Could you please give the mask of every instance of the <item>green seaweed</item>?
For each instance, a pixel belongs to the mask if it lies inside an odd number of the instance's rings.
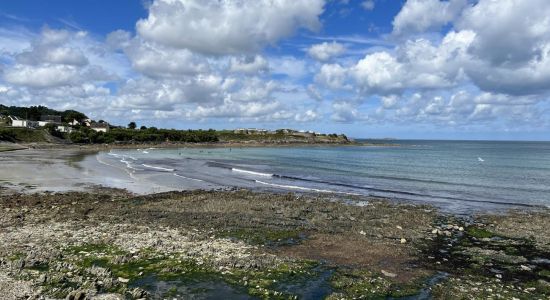
[[[466,231],[467,234],[473,237],[480,239],[485,238],[489,238],[496,237],[497,235],[485,229],[481,228],[477,226],[469,226]]]
[[[289,244],[296,244],[303,238],[304,234],[299,230],[271,230],[256,228],[251,229],[241,229],[226,231],[219,234],[219,237],[235,238],[241,240],[245,241],[252,244],[261,245],[270,245],[277,246]]]

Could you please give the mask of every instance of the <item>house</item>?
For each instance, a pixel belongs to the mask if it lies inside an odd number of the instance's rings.
[[[91,122],[90,126],[90,130],[91,129],[97,132],[103,132],[105,133],[109,131],[109,124],[105,122],[100,123],[98,122]]]
[[[69,126],[59,125],[57,127],[56,125],[56,130],[63,133],[71,133],[73,130],[73,128]]]
[[[80,125],[80,122],[75,119],[74,118],[72,122],[71,120],[68,124],[74,126]]]
[[[40,121],[38,121],[38,126],[42,127],[46,125],[51,123],[54,124],[61,124],[61,116],[53,115],[42,115],[40,119]]]
[[[14,127],[34,128],[35,128],[38,126],[38,122],[34,121],[26,120],[21,119],[15,116],[8,116],[11,122],[11,126]]]
[[[264,129],[250,128],[240,128],[234,130],[234,133],[241,134],[267,134],[268,132],[269,131]]]

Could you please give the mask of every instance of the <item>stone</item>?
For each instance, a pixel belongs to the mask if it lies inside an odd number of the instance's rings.
[[[386,271],[385,270],[381,270],[381,272],[384,276],[392,278],[394,278],[398,275],[397,274]]]
[[[118,276],[118,281],[122,283],[128,283],[129,281],[130,280],[125,278],[119,277]]]
[[[528,266],[522,265],[520,267],[521,270],[526,271],[532,271],[532,268]]]
[[[408,241],[404,238],[401,238],[400,241],[401,244],[404,244]]]

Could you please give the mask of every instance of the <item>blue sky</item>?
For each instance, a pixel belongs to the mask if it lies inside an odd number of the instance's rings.
[[[140,125],[176,128],[215,128],[260,127],[273,129],[286,127],[327,132],[342,132],[354,137],[374,137],[468,139],[550,140],[550,29],[547,18],[550,13],[550,2],[543,0],[503,1],[473,0],[291,0],[225,1],[203,0],[101,1],[100,0],[4,1],[0,4],[0,103],[8,105],[45,105],[59,109],[77,109],[96,119],[104,119],[120,126],[134,120]]]

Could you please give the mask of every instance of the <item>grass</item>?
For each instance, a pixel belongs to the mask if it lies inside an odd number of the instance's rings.
[[[0,140],[11,142],[28,142],[26,143],[35,142],[47,142],[46,135],[45,131],[36,129],[22,128],[0,128]]]

